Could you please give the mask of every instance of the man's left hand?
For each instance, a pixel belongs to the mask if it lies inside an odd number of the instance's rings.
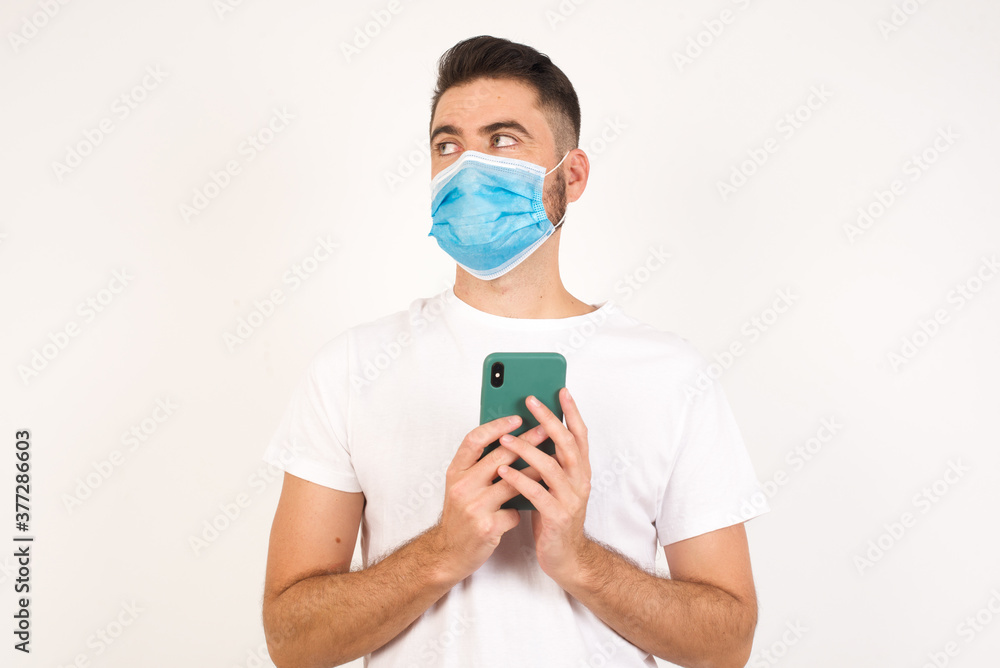
[[[548,486],[548,491],[541,484],[517,469],[503,466],[498,469],[500,476],[531,501],[536,510],[532,511],[532,525],[538,562],[543,571],[560,584],[567,583],[578,570],[575,565],[592,543],[584,534],[584,523],[591,487],[591,474],[587,429],[577,406],[566,387],[560,389],[559,398],[566,421],[566,426],[543,404],[533,396],[527,397],[526,406],[555,444],[555,458],[520,438],[506,434],[500,440],[500,444],[518,455],[539,474]]]

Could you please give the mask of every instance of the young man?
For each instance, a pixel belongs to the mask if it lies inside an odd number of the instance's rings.
[[[263,458],[286,471],[270,539],[262,614],[268,647],[278,668],[334,666],[366,655],[367,666],[655,666],[652,654],[683,666],[745,666],[758,616],[742,510],[760,487],[720,385],[692,392],[690,385],[706,361],[686,340],[635,321],[610,302],[590,305],[569,294],[559,278],[558,245],[567,205],[582,196],[589,174],[588,156],[578,148],[581,115],[573,86],[549,58],[526,46],[491,37],[477,37],[457,44],[442,57],[432,111],[432,237],[457,262],[455,286],[395,314],[348,329],[323,347],[312,362]],[[558,351],[567,358],[567,383],[559,394],[565,425],[543,406],[526,404],[541,426],[511,438],[480,461],[484,448],[521,424],[504,417],[478,426],[482,359],[496,351]],[[503,510],[500,505],[521,493],[534,504],[535,511]],[[657,545],[663,546],[671,578],[654,574]],[[364,569],[349,571],[359,525]],[[535,447],[549,437],[556,445],[554,458]],[[520,471],[509,466],[520,457],[531,467]]]

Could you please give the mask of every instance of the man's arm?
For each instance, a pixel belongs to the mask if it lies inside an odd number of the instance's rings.
[[[500,418],[476,427],[466,435],[446,473],[445,498],[440,521],[379,562],[360,571],[349,572],[364,503],[363,494],[338,491],[286,474],[271,531],[263,603],[263,621],[268,652],[278,668],[324,668],[341,664],[371,652],[389,642],[455,585],[480,567],[494,551],[504,533],[520,523],[519,511],[499,507],[518,492],[506,482],[492,483],[499,466],[512,464],[518,456],[502,447],[479,459],[486,445],[519,426],[520,417]],[[547,438],[543,429],[534,429],[519,437],[532,448]]]
[[[276,667],[317,668],[343,664],[382,646],[404,629],[451,587],[439,576],[433,536],[426,532],[378,563],[359,572],[349,572],[364,503],[363,493],[349,493],[331,489],[285,473],[282,489],[271,532],[263,606],[263,621],[268,650]]]
[[[533,397],[527,397],[526,405],[556,445],[555,458],[517,437],[504,436],[500,444],[521,456],[548,483],[548,490],[519,470],[500,465],[497,473],[533,503],[532,524],[538,562],[544,572],[630,642],[659,657],[690,668],[744,666],[751,650],[756,620],[756,601],[745,531],[742,523],[667,545],[664,550],[673,579],[659,578],[642,570],[621,555],[590,539],[583,530],[591,485],[588,430],[574,400],[565,386],[559,391],[566,424]]]
[[[757,617],[757,604],[744,525],[737,524],[663,547],[671,574],[670,580],[649,574],[619,554],[593,541],[587,541],[577,563],[577,576],[570,582],[562,583],[565,589],[632,644],[674,664],[691,668],[744,667],[749,659]]]

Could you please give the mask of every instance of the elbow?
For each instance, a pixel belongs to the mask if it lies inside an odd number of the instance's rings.
[[[750,660],[757,621],[757,612],[756,601],[744,602],[741,608],[740,622],[728,633],[716,643],[716,651],[713,656],[698,664],[696,668],[745,668]]]
[[[750,660],[757,621],[757,610],[756,601],[752,600],[743,605],[743,618],[739,631],[730,646],[726,657],[714,664],[714,668],[744,668]]]
[[[345,646],[340,641],[333,646],[325,645],[321,647],[316,644],[316,639],[307,637],[307,633],[299,624],[300,614],[291,614],[292,609],[302,614],[303,603],[279,594],[265,599],[262,608],[262,621],[267,650],[271,660],[276,668],[330,668],[347,663],[359,657],[347,655]]]
[[[300,644],[293,636],[293,629],[289,627],[289,620],[284,618],[275,597],[264,604],[262,614],[263,626],[267,650],[272,663],[277,668],[308,668],[312,665],[300,652],[295,652],[297,646],[301,650]]]
[[[265,640],[269,657],[275,668],[291,668],[291,665],[281,653],[275,642],[274,642],[269,634],[265,634]]]
[[[285,643],[281,642],[281,636],[279,620],[275,610],[276,604],[272,601],[264,603],[262,614],[263,626],[267,650],[271,661],[276,668],[293,668],[294,664],[292,657],[286,656]]]
[[[752,648],[752,638],[746,642],[739,644],[731,644],[724,649],[720,647],[718,652],[711,658],[706,657],[703,661],[691,664],[691,668],[745,668],[749,661]]]
[[[276,668],[305,668],[314,664],[305,663],[295,657],[283,654],[281,650],[276,649],[272,649],[271,641],[267,641],[268,650],[271,661]],[[340,665],[340,663],[328,664],[332,666]]]
[[[293,629],[288,626],[287,620],[283,620],[273,611],[269,612],[265,606],[264,619],[264,629],[266,646],[271,661],[276,668],[332,668],[346,663],[352,659],[341,655],[327,656],[321,660],[315,653],[309,654],[308,649],[295,634]]]
[[[281,642],[280,636],[273,632],[265,632],[265,639],[269,657],[276,668],[328,668],[341,665],[345,662],[338,658],[334,659],[327,663],[319,664],[313,659],[303,655],[302,651],[294,651],[294,642]]]
[[[752,648],[752,634],[749,639],[739,647],[735,651],[733,658],[729,661],[719,664],[720,668],[745,668],[750,659]]]

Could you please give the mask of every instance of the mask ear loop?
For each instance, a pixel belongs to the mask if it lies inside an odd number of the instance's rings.
[[[568,151],[563,157],[556,166],[544,174],[547,176],[557,169],[558,169],[565,159],[569,154],[572,151]]]
[[[546,172],[545,176],[547,176],[559,168],[559,167],[572,150],[567,152],[559,162],[553,169]],[[561,226],[565,220],[566,216],[568,212],[568,204],[567,209],[563,216],[558,223],[553,226],[553,232]]]

